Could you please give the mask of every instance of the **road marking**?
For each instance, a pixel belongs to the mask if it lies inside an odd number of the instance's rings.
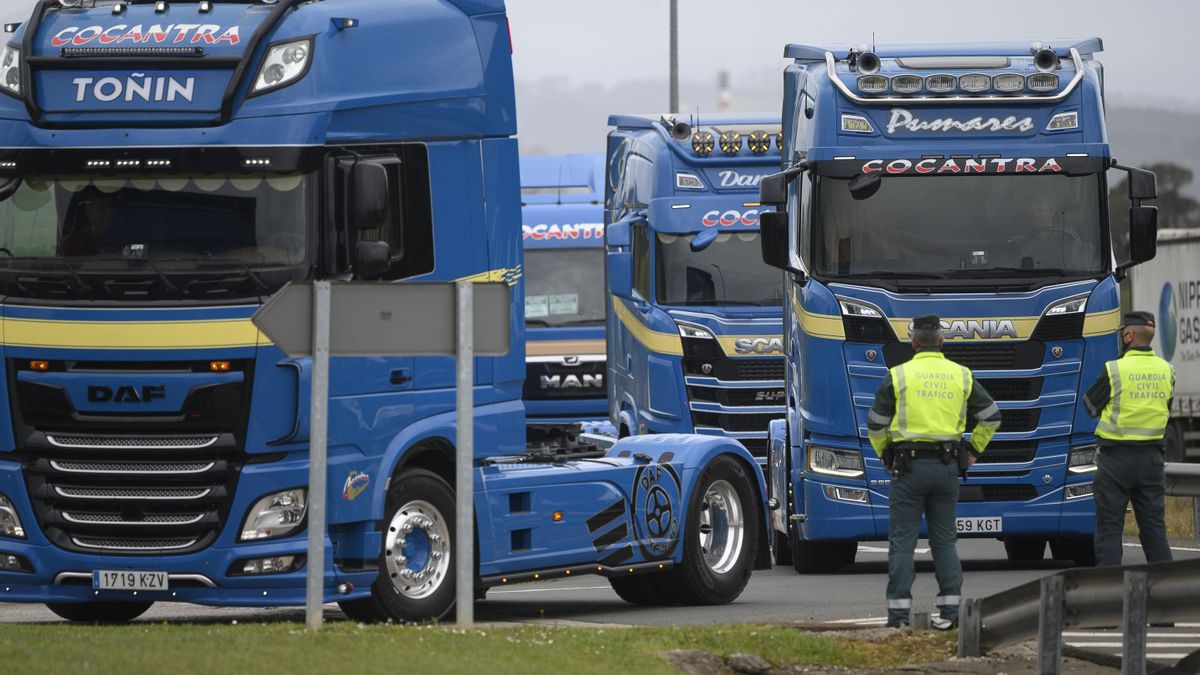
[[[511,589],[495,591],[490,592],[495,595],[504,594],[524,593],[547,592],[581,591],[590,590],[607,590],[612,588],[606,584],[605,586],[575,587],[555,587],[543,588]]]
[[[1109,638],[1118,633],[1106,632],[1079,631],[1063,631],[1062,638]],[[1200,638],[1200,633],[1148,633],[1145,637],[1152,638],[1160,638],[1176,640],[1192,640],[1196,638]]]
[[[823,623],[843,625],[879,625],[886,624],[888,618],[884,617],[869,617],[865,618],[845,619],[828,621]]]
[[[888,553],[889,549],[885,547],[879,547],[860,544],[858,548],[858,552],[871,553]],[[915,554],[924,554],[929,552],[931,548],[916,548],[914,551]]]
[[[1174,551],[1191,552],[1200,552],[1200,548],[1173,546],[1169,546],[1170,550]],[[1123,542],[1123,547],[1134,548],[1141,548],[1141,544],[1137,543]]]

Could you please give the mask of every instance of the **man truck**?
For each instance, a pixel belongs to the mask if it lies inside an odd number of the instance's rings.
[[[1136,267],[1129,276],[1132,289],[1132,309],[1154,312],[1157,322],[1157,335],[1153,346],[1160,356],[1175,367],[1176,383],[1165,440],[1165,460],[1172,462],[1194,461],[1200,454],[1200,231],[1188,229],[1163,229],[1158,234],[1158,252],[1156,264]]]
[[[562,444],[576,441],[585,423],[607,419],[604,340],[606,309],[604,286],[604,250],[602,210],[604,167],[602,153],[551,156],[527,156],[521,157],[522,233],[525,255],[526,378],[523,392],[530,443]]]
[[[930,313],[941,317],[947,357],[969,368],[997,402],[1004,420],[992,443],[961,485],[957,517],[959,536],[1002,539],[1010,560],[1041,560],[1048,545],[1054,558],[1085,564],[1093,562],[1095,438],[1080,395],[1117,353],[1118,282],[1132,265],[1154,257],[1156,211],[1141,202],[1155,197],[1154,174],[1114,164],[1105,135],[1099,38],[1032,43],[787,47],[783,115],[785,170],[761,181],[761,201],[774,207],[761,223],[764,260],[785,271],[784,338],[787,354],[787,419],[770,426],[770,495],[783,505],[772,514],[776,561],[804,572],[829,571],[854,560],[858,542],[887,538],[889,474],[866,440],[870,405],[888,369],[911,358],[910,321]],[[1128,172],[1132,207],[1128,214],[1107,213],[1108,170]],[[1132,260],[1114,261],[1109,218],[1130,218]]]
[[[780,133],[778,117],[765,115],[674,117],[613,115],[608,141],[605,218],[608,253],[607,281],[612,304],[608,319],[608,398],[610,419],[620,435],[689,432],[735,439],[765,463],[767,423],[784,415],[784,355],[781,333],[783,287],[776,271],[762,263],[759,252],[759,180],[780,168]]]
[[[510,353],[474,362],[477,594],[492,586],[594,573],[608,576],[621,596],[643,603],[730,601],[740,593],[752,569],[766,564],[764,487],[752,456],[731,440],[677,435],[625,440],[607,450],[527,448],[521,390],[525,374],[521,230],[511,42],[502,0],[393,0],[130,2],[115,0],[39,0],[27,22],[6,26],[0,54],[0,318],[4,371],[0,423],[0,601],[45,603],[59,615],[76,620],[131,620],[157,601],[249,606],[304,604],[311,360],[289,358],[255,328],[250,316],[290,280],[502,281],[512,286]],[[323,597],[357,619],[419,620],[446,616],[453,608],[455,369],[448,357],[343,357],[331,362]]]

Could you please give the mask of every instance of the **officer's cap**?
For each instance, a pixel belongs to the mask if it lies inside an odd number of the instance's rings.
[[[939,316],[932,314],[916,317],[913,321],[913,330],[941,330],[941,322]]]
[[[1156,325],[1154,316],[1151,312],[1141,311],[1132,311],[1124,314],[1122,326],[1146,326],[1153,327]]]

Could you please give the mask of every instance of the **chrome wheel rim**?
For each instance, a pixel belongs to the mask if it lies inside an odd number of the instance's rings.
[[[704,562],[711,571],[718,574],[728,573],[734,568],[740,559],[745,533],[745,521],[741,503],[736,490],[730,483],[724,480],[718,480],[711,484],[704,494],[700,512],[699,541]]]
[[[426,501],[413,500],[400,507],[394,514],[389,524],[385,539],[385,566],[396,592],[404,597],[412,599],[422,599],[430,596],[439,588],[447,576],[451,565],[450,536],[448,525],[438,509]]]

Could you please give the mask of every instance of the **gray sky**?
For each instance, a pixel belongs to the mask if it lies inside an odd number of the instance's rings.
[[[1200,67],[1186,63],[1178,65],[1167,59],[1196,58],[1191,44],[1200,21],[1200,3],[1196,0],[1055,0],[1041,1],[993,0],[986,2],[959,0],[679,0],[681,80],[708,81],[721,69],[729,70],[735,81],[767,81],[774,85],[785,63],[781,55],[786,42],[836,42],[869,43],[874,30],[878,42],[933,42],[993,40],[1044,40],[1055,37],[1101,36],[1107,48],[1099,57],[1106,67],[1106,90],[1112,99],[1143,101],[1161,107],[1195,108],[1200,102]],[[571,85],[594,84],[609,86],[627,80],[666,79],[668,0],[508,0],[517,80],[526,81],[563,77]],[[666,92],[659,109],[666,109]]]

